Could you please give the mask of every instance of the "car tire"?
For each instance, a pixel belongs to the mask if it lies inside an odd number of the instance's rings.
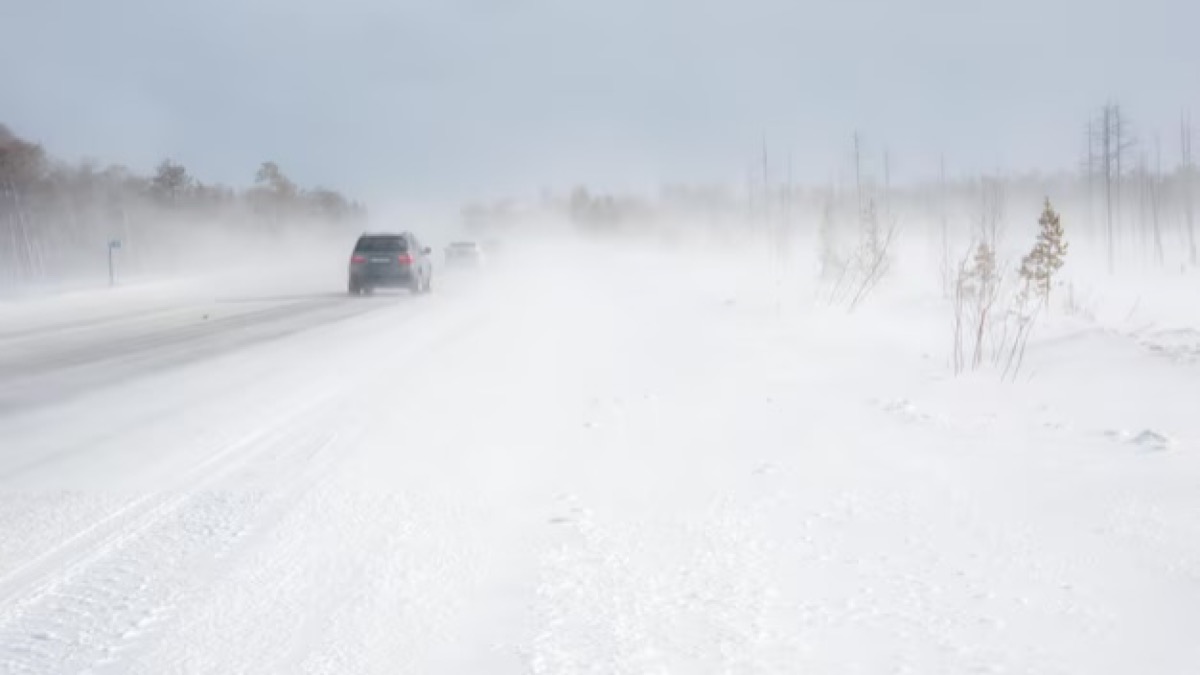
[[[353,296],[361,295],[361,290],[360,286],[353,281],[350,281],[348,285],[348,293]]]

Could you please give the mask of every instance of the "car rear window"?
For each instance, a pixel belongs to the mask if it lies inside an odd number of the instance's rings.
[[[374,236],[360,238],[356,246],[356,251],[361,252],[403,252],[407,250],[407,242],[403,237],[397,236]]]

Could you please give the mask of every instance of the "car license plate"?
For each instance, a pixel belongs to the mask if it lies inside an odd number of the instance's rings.
[[[381,264],[386,264],[391,262],[391,258],[372,258],[371,261],[372,263]]]

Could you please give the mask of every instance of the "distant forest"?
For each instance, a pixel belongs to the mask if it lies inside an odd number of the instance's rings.
[[[1198,174],[1192,147],[1193,130],[1186,115],[1168,133],[1140,134],[1118,104],[1105,104],[1078,127],[1079,151],[1073,169],[1056,172],[963,174],[944,164],[940,175],[893,182],[894,158],[883,143],[869,143],[856,133],[846,139],[847,159],[824,185],[800,185],[789,178],[791,159],[769,147],[750,149],[739,184],[665,185],[648,194],[613,194],[582,185],[564,194],[544,191],[535,199],[517,197],[469,203],[460,210],[461,224],[479,236],[493,239],[513,233],[567,225],[585,233],[673,239],[702,237],[728,242],[764,241],[793,255],[806,245],[824,270],[831,258],[844,257],[877,227],[910,238],[919,233],[933,248],[946,270],[979,242],[987,242],[1001,255],[1017,253],[1035,227],[1045,199],[1050,198],[1061,214],[1068,239],[1086,246],[1114,272],[1128,267],[1194,268],[1200,266],[1196,205]],[[236,188],[202,182],[173,160],[164,160],[147,176],[123,167],[56,161],[41,148],[0,126],[0,290],[70,278],[103,276],[108,241],[121,240],[124,269],[148,275],[169,270],[207,243],[216,251],[222,235],[269,237],[355,231],[366,226],[367,208],[331,189],[298,187],[274,161],[260,164],[249,187]]]
[[[605,193],[582,185],[565,194],[545,192],[534,200],[514,198],[471,202],[461,209],[463,223],[477,231],[503,231],[541,220],[566,219],[585,232],[675,238],[702,235],[724,241],[771,240],[789,249],[808,246],[822,265],[830,250],[850,245],[874,222],[897,226],[906,238],[921,234],[943,258],[954,260],[983,240],[1003,250],[1007,238],[1019,250],[1035,228],[1047,197],[1060,209],[1068,237],[1087,245],[1113,272],[1132,267],[1200,267],[1196,199],[1199,175],[1192,147],[1193,131],[1187,115],[1182,116],[1178,127],[1162,133],[1140,133],[1119,105],[1107,103],[1077,129],[1079,152],[1071,169],[1050,173],[1034,171],[964,174],[943,160],[941,174],[897,183],[892,179],[897,159],[882,142],[870,143],[858,134],[846,135],[846,163],[832,169],[830,181],[823,185],[804,185],[790,181],[788,156],[771,147],[749,149],[741,184],[666,185],[650,195]]]
[[[254,183],[245,189],[207,183],[190,174],[186,167],[166,158],[147,176],[120,165],[103,166],[88,160],[74,165],[51,157],[40,145],[23,139],[0,124],[0,289],[47,283],[62,278],[98,278],[105,274],[109,242],[120,241],[123,268],[133,273],[169,271],[175,261],[186,258],[193,243],[224,234],[275,235],[357,227],[367,218],[365,207],[334,190],[323,188],[306,189],[296,185],[275,162],[265,162],[253,173]]]

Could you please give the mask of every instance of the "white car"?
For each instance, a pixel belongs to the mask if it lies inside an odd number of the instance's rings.
[[[476,242],[461,241],[451,243],[445,250],[445,260],[448,267],[480,267],[484,262],[484,255],[482,249]]]

